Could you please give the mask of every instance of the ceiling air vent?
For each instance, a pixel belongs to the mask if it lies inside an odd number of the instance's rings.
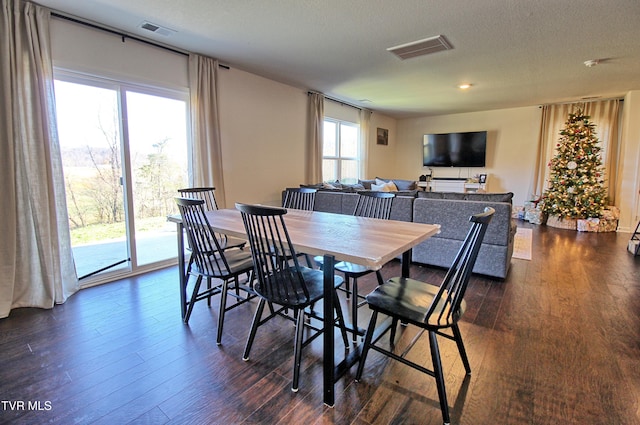
[[[145,21],[139,25],[139,27],[148,31],[150,31],[156,34],[168,37],[177,32],[175,31],[170,29],[159,25],[148,22]]]
[[[449,50],[453,48],[443,35],[436,36],[412,42],[389,48],[386,50],[393,53],[401,59],[405,60],[411,58],[425,55],[445,50]]]

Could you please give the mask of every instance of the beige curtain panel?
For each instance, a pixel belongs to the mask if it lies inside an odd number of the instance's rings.
[[[220,208],[226,208],[226,200],[223,173],[221,141],[219,119],[217,87],[217,75],[219,64],[217,60],[196,54],[189,54],[189,76],[191,107],[192,149],[192,159],[193,175],[189,178],[194,187],[207,187],[212,186],[216,188],[216,200]]]
[[[308,98],[308,130],[306,172],[306,183],[311,184],[317,183],[322,181],[323,136],[324,118],[324,95],[317,93],[309,93]]]
[[[359,114],[360,122],[360,135],[361,139],[360,148],[360,167],[359,174],[362,179],[367,179],[369,175],[368,170],[368,161],[370,133],[370,125],[371,111],[364,109],[361,109]]]
[[[56,128],[53,76],[49,32],[50,10],[19,0],[2,0],[0,23],[0,110],[0,177],[3,199],[0,205],[2,243],[0,247],[0,318],[8,316],[12,308],[23,307],[51,308],[57,303],[62,303],[79,288],[72,255],[65,196],[61,157]]]
[[[600,142],[603,165],[605,169],[605,178],[608,189],[609,203],[614,206],[616,193],[618,163],[620,154],[619,139],[619,121],[621,105],[621,101],[617,99],[598,101],[548,105],[543,106],[540,134],[536,161],[530,191],[531,195],[535,197],[541,196],[546,188],[549,175],[548,163],[556,153],[556,146],[560,137],[560,131],[565,125],[569,114],[581,109],[585,114],[591,116],[590,120],[596,127],[596,134]]]

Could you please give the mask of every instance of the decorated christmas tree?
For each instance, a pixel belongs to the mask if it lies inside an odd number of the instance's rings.
[[[589,116],[584,115],[579,109],[576,113],[570,113],[564,128],[560,132],[561,136],[557,145],[557,154],[551,160],[549,164],[550,172],[548,187],[543,196],[542,211],[550,215],[555,215],[562,219],[571,218],[582,219],[600,217],[607,202],[607,190],[604,184],[604,174],[598,139],[595,134],[595,125],[589,121]]]

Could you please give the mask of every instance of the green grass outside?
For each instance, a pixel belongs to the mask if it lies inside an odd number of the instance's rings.
[[[72,246],[82,245],[101,242],[125,237],[125,222],[117,222],[119,223],[101,224],[97,224],[71,230],[71,240]],[[139,232],[151,231],[164,228],[166,225],[167,220],[165,216],[160,217],[153,217],[136,220],[137,230]]]

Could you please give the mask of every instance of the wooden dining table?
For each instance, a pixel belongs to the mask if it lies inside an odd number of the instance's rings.
[[[408,278],[411,253],[411,248],[439,232],[439,225],[426,224],[391,220],[384,220],[330,213],[289,209],[284,217],[291,241],[296,251],[311,255],[322,255],[324,259],[324,290],[325,294],[323,306],[324,322],[323,347],[323,400],[326,405],[333,406],[335,402],[334,384],[359,359],[359,350],[353,350],[336,366],[334,355],[334,310],[332,293],[334,278],[334,266],[336,261],[346,261],[366,266],[373,270],[378,270],[390,261],[402,255],[402,275]],[[207,219],[215,231],[239,238],[247,238],[240,212],[234,208],[206,212]],[[184,291],[186,282],[182,220],[179,215],[167,218],[178,225],[178,256],[181,273],[181,296],[185,296]]]

